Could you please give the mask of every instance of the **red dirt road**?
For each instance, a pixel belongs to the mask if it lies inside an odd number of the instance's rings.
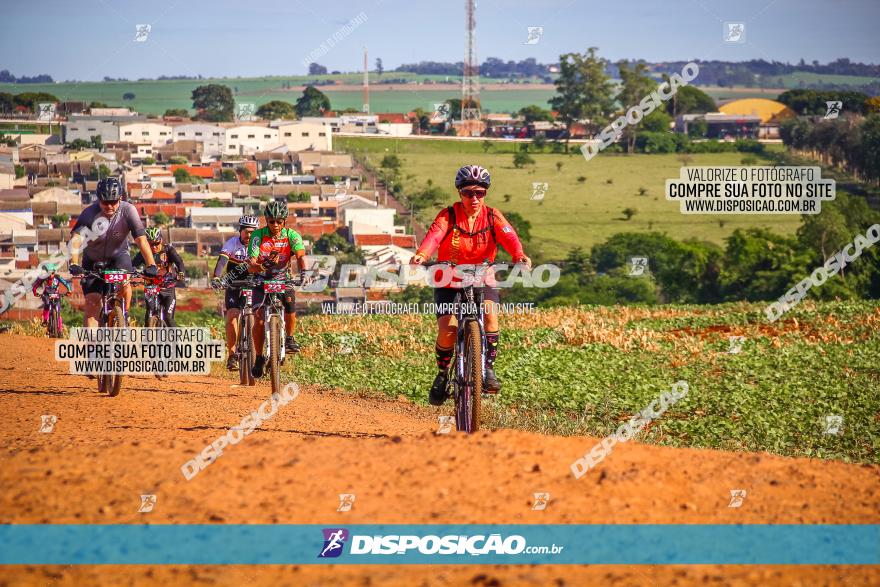
[[[190,481],[184,480],[179,467],[268,397],[267,385],[241,389],[224,377],[126,378],[120,397],[100,396],[93,381],[66,373],[66,365],[54,362],[52,341],[4,333],[0,343],[0,523],[217,523],[355,524],[360,523],[804,523],[880,523],[880,467],[752,454],[666,448],[635,443],[619,445],[597,469],[576,481],[568,465],[598,441],[583,437],[550,437],[512,430],[486,431],[471,437],[434,434],[438,415],[452,412],[388,399],[303,389],[299,397]],[[0,567],[0,585],[139,585],[204,583],[214,585],[678,585],[880,585],[880,569],[875,567],[643,566],[381,566],[328,567],[296,566],[182,566]],[[549,492],[553,499],[545,511],[531,511],[534,492]],[[340,492],[356,494],[352,511],[336,512]],[[58,420],[52,433],[39,433],[41,414],[55,414]],[[154,511],[139,514],[140,494],[157,495]],[[730,489],[746,489],[747,495],[740,508],[729,508]]]

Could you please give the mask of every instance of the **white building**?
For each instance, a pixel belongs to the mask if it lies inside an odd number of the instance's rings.
[[[191,140],[203,143],[203,154],[210,156],[218,156],[223,154],[225,146],[225,141],[226,129],[217,125],[193,123],[194,124],[185,124],[172,127],[173,141]]]
[[[279,141],[293,151],[311,150],[316,151],[332,151],[332,131],[330,127],[322,122],[287,122],[279,121],[271,123],[273,127],[277,128]]]
[[[139,123],[119,124],[119,141],[124,142],[140,144],[149,143],[151,146],[156,147],[163,145],[172,140],[172,127],[167,125],[147,122]]]
[[[412,131],[413,125],[410,123],[379,123],[377,126],[378,134],[399,137],[409,136],[412,135]]]
[[[357,234],[366,231],[370,234],[395,234],[394,220],[395,210],[390,208],[349,208],[347,207],[342,210],[342,216],[344,225],[349,227],[352,234]]]
[[[269,150],[279,145],[279,134],[277,129],[254,125],[241,126],[234,126],[226,128],[224,148],[224,155],[240,155]]]
[[[238,220],[243,214],[243,207],[194,207],[187,210],[189,221],[189,226],[195,229],[234,233],[238,231]]]

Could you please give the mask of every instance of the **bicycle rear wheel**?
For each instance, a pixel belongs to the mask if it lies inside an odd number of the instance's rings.
[[[114,303],[109,326],[115,328],[121,328],[126,326],[125,317],[121,302],[117,300]],[[105,382],[105,386],[111,397],[116,397],[120,392],[123,375],[119,374],[112,374],[104,376],[108,378]]]
[[[479,324],[475,321],[470,321],[465,324],[463,360],[464,364],[464,380],[460,383],[461,391],[456,397],[456,417],[458,430],[474,434],[479,429],[481,405],[481,396],[483,389],[482,354],[482,342],[480,334]]]
[[[253,343],[252,332],[254,317],[250,314],[243,316],[240,320],[240,330],[237,348],[239,359],[240,385],[245,385],[254,386],[256,382],[252,375],[252,370],[255,360],[255,352]]]
[[[270,366],[271,384],[273,393],[280,392],[281,348],[281,322],[280,317],[276,315],[272,315],[269,319]]]

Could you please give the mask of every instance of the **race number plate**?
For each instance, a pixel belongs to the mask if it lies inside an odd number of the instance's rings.
[[[145,289],[145,294],[152,295],[157,295],[159,291],[160,287],[159,286],[151,285],[147,285],[149,286],[145,286],[144,291]]]
[[[282,293],[285,291],[286,285],[284,281],[264,281],[263,286],[264,292],[269,293]]]
[[[58,299],[60,298],[60,294],[54,293],[52,293],[48,295],[49,299]]]
[[[128,278],[128,274],[124,271],[104,271],[104,278],[105,282],[110,283],[124,283]]]

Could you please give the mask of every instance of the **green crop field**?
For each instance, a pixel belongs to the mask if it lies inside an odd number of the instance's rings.
[[[713,306],[667,306],[654,308],[572,307],[502,317],[502,339],[496,371],[505,388],[495,402],[486,402],[486,424],[552,433],[605,436],[679,380],[688,381],[689,395],[657,421],[640,440],[669,445],[839,459],[880,463],[880,396],[875,392],[880,381],[880,337],[880,306],[877,301],[820,303],[804,302],[777,324],[766,323],[760,304],[728,304]],[[423,403],[436,369],[433,358],[435,328],[432,316],[327,316],[305,316],[297,330],[305,351],[286,367],[298,382],[333,385],[354,392],[379,392]],[[844,417],[843,435],[824,434],[825,416],[834,414]],[[730,353],[730,336],[745,336],[740,353]]]
[[[720,244],[737,228],[766,227],[782,234],[792,234],[800,224],[799,215],[682,215],[678,203],[666,201],[664,196],[665,180],[678,177],[682,163],[676,154],[627,155],[603,153],[587,162],[576,149],[572,155],[548,154],[532,154],[537,164],[521,169],[514,168],[511,153],[514,143],[497,142],[489,153],[484,153],[481,142],[420,140],[368,139],[338,137],[335,149],[366,150],[377,165],[387,149],[389,153],[396,152],[402,160],[407,191],[423,188],[429,179],[448,192],[448,205],[456,199],[452,182],[457,169],[465,163],[477,163],[489,168],[493,183],[487,203],[504,211],[518,212],[532,224],[532,252],[551,258],[560,258],[574,246],[587,248],[619,232],[664,232],[676,239],[694,238]],[[745,154],[740,153],[692,154],[691,166],[739,165]],[[549,183],[549,189],[542,201],[531,200],[533,182]],[[629,207],[639,211],[629,222],[623,219],[622,210]],[[424,211],[421,219],[429,223],[437,211]],[[640,187],[647,191],[640,196]],[[556,162],[563,164],[557,171]]]
[[[283,83],[296,86],[320,80],[333,80],[346,87],[346,91],[331,85],[318,87],[330,98],[333,109],[362,108],[362,97],[358,87],[363,80],[360,74],[337,75],[215,79],[113,82],[63,82],[51,84],[0,84],[0,92],[48,92],[62,100],[97,101],[113,106],[127,106],[141,113],[162,115],[169,108],[192,108],[191,91],[198,86],[213,83],[226,85],[232,88],[236,101],[260,105],[272,100],[296,101],[301,91],[282,88]],[[429,109],[435,103],[462,96],[459,88],[438,89],[429,84],[375,84],[380,79],[373,73],[371,77],[372,89],[370,99],[372,112],[407,112],[417,108]],[[548,100],[556,93],[551,89],[527,89],[511,83],[510,89],[484,89],[481,93],[482,107],[487,112],[512,112],[533,103],[549,109]],[[727,88],[707,87],[702,89],[718,101],[740,98],[760,97],[775,98],[777,91],[754,88]],[[459,84],[459,79],[454,76],[426,75],[398,72],[386,72],[381,79],[401,79],[411,81]],[[482,78],[483,84],[500,83],[505,80]],[[128,92],[136,94],[134,100],[123,100],[123,95]]]
[[[878,80],[876,78],[865,76],[838,75],[828,74],[820,74],[809,72],[796,72],[779,77],[781,77],[786,88],[799,88],[802,81],[805,85],[816,84],[843,84],[857,86],[867,85]],[[776,77],[770,77],[771,83],[775,81]]]

